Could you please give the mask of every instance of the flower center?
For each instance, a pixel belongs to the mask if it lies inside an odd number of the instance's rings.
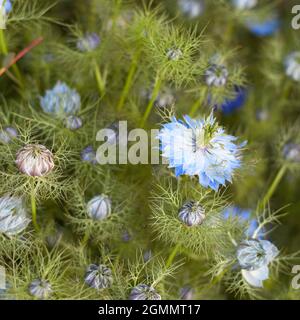
[[[211,124],[206,124],[202,129],[198,130],[193,129],[192,136],[193,153],[194,152],[198,152],[196,151],[206,149],[210,144],[210,142],[213,136],[216,126]]]

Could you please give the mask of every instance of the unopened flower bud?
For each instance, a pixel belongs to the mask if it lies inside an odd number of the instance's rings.
[[[61,116],[70,115],[74,114],[79,111],[81,104],[81,100],[80,96],[76,90],[72,89],[65,83],[58,81],[52,90],[47,90],[45,96],[40,98],[40,103],[42,108],[44,112],[57,115],[55,116]]]
[[[27,175],[32,176],[45,176],[53,170],[54,166],[54,161],[52,152],[42,145],[36,144],[27,144],[17,152],[16,159],[16,163],[19,171]]]
[[[229,74],[227,69],[225,66],[221,65],[213,64],[206,70],[205,75],[206,83],[208,86],[212,86],[219,87],[225,86]]]
[[[193,201],[187,201],[179,210],[179,218],[182,222],[188,226],[192,226],[201,225],[203,222],[205,218],[205,211],[203,207],[197,202]]]
[[[170,60],[176,61],[180,59],[183,54],[181,50],[179,48],[175,48],[173,49],[169,49],[167,53],[167,58]]]
[[[87,33],[84,37],[78,40],[77,44],[77,48],[79,51],[86,52],[95,50],[99,45],[100,43],[100,37],[95,33]]]
[[[95,152],[93,147],[91,146],[87,146],[89,147],[84,148],[81,153],[81,157],[82,161],[87,162],[88,162],[95,165],[97,162],[96,156],[96,152]]]
[[[289,143],[285,145],[283,149],[283,155],[286,160],[293,162],[300,162],[300,145],[295,143]]]
[[[80,118],[76,116],[71,115],[64,119],[64,124],[66,128],[73,131],[81,128],[82,126],[82,122],[81,118]]]
[[[96,196],[94,197],[88,202],[87,207],[87,212],[89,216],[90,217],[95,220],[102,220],[108,217],[111,213],[111,201],[108,196],[101,194],[103,195]]]

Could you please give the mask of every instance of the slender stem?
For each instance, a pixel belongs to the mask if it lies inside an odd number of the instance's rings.
[[[276,190],[285,173],[287,169],[287,165],[283,165],[280,170],[279,170],[272,183],[270,186],[261,202],[259,203],[258,207],[259,209],[263,209],[269,201]]]
[[[31,204],[32,216],[32,220],[34,228],[36,232],[39,232],[39,227],[37,223],[37,215],[36,204],[35,193],[34,188],[31,193]]]
[[[3,29],[0,29],[0,44],[1,52],[5,55],[9,54],[8,53],[8,49],[6,43]]]
[[[137,63],[139,58],[140,52],[137,52],[134,57],[131,63],[131,64],[127,78],[124,86],[118,103],[117,108],[118,111],[121,111],[124,105],[126,99],[128,95],[130,89],[132,85],[134,76],[137,68]]]
[[[158,75],[157,75],[154,87],[152,93],[151,98],[148,104],[145,112],[141,121],[140,126],[143,128],[148,118],[153,107],[155,101],[158,95],[161,85],[161,81]]]
[[[166,264],[166,269],[170,267],[171,266],[174,259],[180,247],[180,246],[178,243],[173,249],[168,258]]]
[[[105,81],[102,76],[101,73],[98,63],[95,60],[94,65],[94,71],[97,84],[100,96],[101,98],[105,93]]]
[[[8,48],[6,42],[4,33],[3,29],[0,29],[0,46],[1,52],[5,55],[9,54],[8,53]],[[19,86],[22,88],[24,87],[21,74],[16,64],[14,64],[13,63],[12,68],[15,74],[18,81]]]
[[[193,105],[192,105],[190,113],[189,113],[191,117],[193,117],[199,108],[201,104],[202,100],[202,98],[198,98],[200,99],[197,99]]]
[[[81,244],[83,248],[87,243],[89,239],[89,233],[90,232],[86,231],[83,238],[82,237]]]

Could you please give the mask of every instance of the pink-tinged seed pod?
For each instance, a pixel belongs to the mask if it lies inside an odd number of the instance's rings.
[[[37,176],[41,177],[46,175],[53,170],[54,166],[54,161],[52,152],[42,145],[36,144],[27,144],[17,152],[16,159],[16,163],[19,171],[27,175],[32,176]]]

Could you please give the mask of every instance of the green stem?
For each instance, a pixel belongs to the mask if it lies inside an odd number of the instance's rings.
[[[5,55],[9,54],[8,53],[8,49],[6,43],[3,29],[0,29],[0,44],[1,52]]]
[[[152,93],[151,98],[146,108],[146,110],[143,116],[140,124],[141,128],[143,128],[150,114],[153,107],[155,101],[158,95],[161,85],[161,81],[158,75],[157,75],[154,87]]]
[[[283,165],[280,170],[279,170],[272,183],[270,186],[261,202],[259,204],[259,209],[263,209],[269,201],[276,190],[285,173],[287,169],[287,165]]]
[[[8,55],[8,49],[3,29],[0,29],[0,45],[1,53],[5,54],[3,55]],[[16,64],[15,63],[12,67],[13,70],[15,74],[18,81],[19,86],[22,88],[24,88],[22,77],[20,72]]]
[[[126,99],[128,95],[130,89],[132,85],[134,76],[137,68],[137,63],[139,58],[140,52],[137,52],[132,61],[127,78],[120,97],[117,107],[117,111],[121,111],[124,105]]]
[[[81,244],[83,248],[87,243],[89,239],[89,233],[87,230],[86,233],[85,233],[83,238],[82,239]]]
[[[32,220],[34,228],[36,232],[39,232],[39,227],[37,223],[37,216],[36,203],[35,194],[34,190],[32,190],[31,195],[31,204],[32,216]]]
[[[166,264],[166,269],[170,267],[171,266],[174,259],[180,247],[180,246],[178,243],[173,249],[168,258]]]
[[[103,97],[105,93],[105,81],[102,76],[101,73],[98,63],[95,60],[94,65],[94,71],[97,84],[98,89],[99,91],[100,97]]]
[[[190,113],[189,113],[191,117],[193,117],[199,108],[201,104],[202,100],[200,97],[199,99],[197,99],[193,105],[192,105]]]

